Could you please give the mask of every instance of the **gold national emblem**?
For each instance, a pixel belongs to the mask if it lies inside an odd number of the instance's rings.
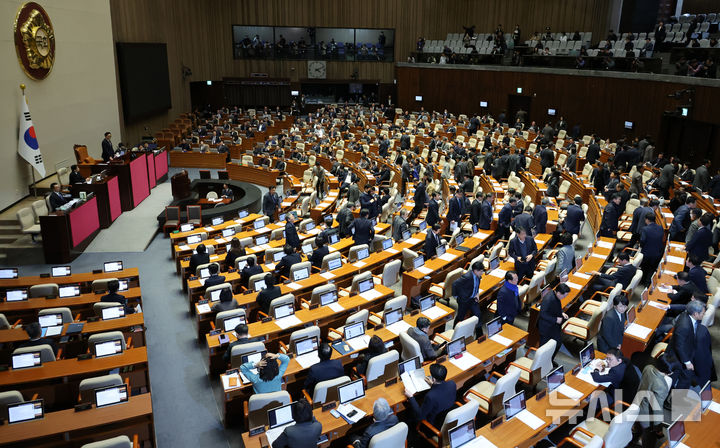
[[[14,28],[15,46],[20,64],[27,75],[32,78],[38,80],[46,78],[52,69],[55,58],[55,36],[51,21],[45,10],[38,4],[31,1],[22,5],[17,14]]]

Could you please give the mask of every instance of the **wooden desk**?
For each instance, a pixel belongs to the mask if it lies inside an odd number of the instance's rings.
[[[219,234],[226,228],[235,226],[239,224],[245,227],[247,227],[254,223],[255,220],[264,216],[253,212],[244,218],[239,218],[227,220],[220,224],[212,226],[205,226],[197,227],[190,231],[184,232],[173,232],[169,234],[171,247],[181,241],[187,239],[188,236],[201,232],[207,232],[209,236],[215,234]]]
[[[46,278],[38,276],[22,276],[15,279],[0,279],[0,289],[7,289],[29,287],[33,285],[47,283],[56,283],[60,285],[73,284],[81,284],[81,286],[88,286],[95,280],[111,278],[123,279],[127,278],[135,282],[136,279],[139,285],[139,273],[138,268],[127,268],[117,272],[83,273],[79,273],[64,277],[48,277]]]
[[[277,180],[280,174],[279,170],[271,170],[258,167],[242,165],[235,163],[228,163],[226,168],[230,179],[234,180],[238,180],[270,188],[269,187],[277,185]]]
[[[224,169],[227,155],[223,153],[210,152],[202,153],[193,151],[191,152],[172,150],[169,154],[169,162],[170,166],[177,167],[203,168],[216,169]]]
[[[92,305],[101,301],[102,294],[86,293],[75,297],[50,299],[42,298],[32,298],[25,301],[13,302],[0,302],[0,313],[5,314],[8,319],[33,318],[37,318],[37,311],[48,308],[61,307],[68,307],[75,313],[82,310],[92,310]],[[139,287],[134,287],[120,293],[132,304],[141,303],[141,291]]]
[[[682,440],[687,446],[694,447],[706,447],[717,446],[720,439],[720,414],[714,412],[708,409],[700,416],[700,421],[689,421],[685,422],[685,429],[686,437]],[[713,388],[712,390],[714,402],[720,402],[720,390]],[[667,443],[661,446],[666,447]]]
[[[218,198],[218,200],[214,200],[206,198],[202,198],[197,201],[197,205],[204,206],[211,206],[213,207],[219,204],[227,205],[227,204],[231,203],[233,199],[231,198]]]
[[[0,443],[4,446],[34,446],[73,447],[93,441],[101,440],[123,434],[129,434],[131,439],[133,434],[139,432],[139,440],[154,443],[151,393],[146,393],[130,397],[127,403],[87,410],[79,414],[72,409],[46,413],[43,419],[30,421],[11,425],[5,424],[0,431]]]
[[[88,335],[105,332],[119,330],[136,326],[144,326],[144,320],[143,313],[134,313],[123,318],[92,322],[83,321],[84,325],[82,331],[76,335]],[[24,329],[19,327],[0,330],[0,344],[7,343],[15,343],[25,341],[29,339],[28,335]],[[64,324],[63,329],[60,335],[52,336],[53,339],[58,339],[66,335],[67,328],[71,324]],[[137,339],[133,336],[133,345],[137,346]]]

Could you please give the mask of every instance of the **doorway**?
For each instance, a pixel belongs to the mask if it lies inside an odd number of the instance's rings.
[[[510,94],[508,97],[508,105],[506,117],[506,122],[512,127],[516,120],[517,113],[521,110],[526,112],[525,117],[525,123],[527,127],[531,123],[531,119],[530,115],[532,100],[531,96],[515,94]]]

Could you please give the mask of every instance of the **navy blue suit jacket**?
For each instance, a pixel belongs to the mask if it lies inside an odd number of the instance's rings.
[[[507,321],[512,321],[518,314],[520,310],[520,305],[518,295],[504,285],[498,292],[497,297],[497,316],[503,317]]]
[[[612,348],[617,348],[622,342],[624,331],[624,324],[627,318],[625,314],[622,315],[622,319],[620,319],[615,309],[609,309],[603,319],[597,341],[598,350],[605,353]]]
[[[652,223],[646,226],[642,229],[640,241],[641,253],[646,257],[658,258],[662,256],[664,249],[663,238],[664,240],[664,230],[656,223]]]
[[[672,336],[669,342],[668,347],[676,356],[681,363],[692,362],[695,356],[695,333],[693,329],[693,320],[685,310],[676,319]]]
[[[437,427],[438,423],[435,421],[439,416],[452,408],[456,399],[456,384],[452,381],[445,381],[438,384],[434,384],[426,394],[423,401],[422,407],[418,405],[415,397],[411,397],[408,401],[409,406],[416,420],[426,420]]]
[[[570,204],[567,208],[566,216],[563,222],[563,226],[566,231],[572,234],[578,234],[580,231],[580,225],[581,221],[584,221],[585,217],[584,213],[581,207],[574,204]]]
[[[536,232],[539,233],[546,233],[547,215],[547,211],[545,206],[541,205],[537,205],[533,210],[532,214]]]
[[[510,241],[509,246],[508,255],[516,260],[516,265],[518,262],[523,263],[528,263],[524,259],[527,255],[531,255],[535,256],[538,251],[537,246],[533,238],[529,236],[526,236],[524,244],[523,245],[517,236]],[[532,259],[529,263],[533,263]]]
[[[622,284],[623,289],[626,289],[637,271],[637,267],[629,263],[623,266],[619,266],[617,270],[612,274],[601,274],[601,278],[611,281],[613,284],[618,283]]]
[[[287,222],[285,226],[285,239],[286,243],[296,249],[300,248],[301,244],[297,231],[293,223]]]
[[[446,217],[448,221],[452,221],[459,222],[462,215],[463,203],[463,199],[459,199],[455,196],[449,200],[448,211]]]
[[[464,274],[457,279],[452,285],[452,295],[455,296],[458,302],[469,299],[473,298],[474,286],[474,280],[475,274],[470,270]],[[481,279],[478,278],[478,288]]]
[[[308,375],[305,381],[304,386],[305,390],[312,396],[315,387],[317,383],[328,380],[337,378],[345,375],[342,363],[338,358],[334,360],[330,360],[322,361],[310,367],[308,371]]]
[[[491,225],[493,218],[493,209],[491,204],[487,201],[483,201],[481,205],[481,209],[480,218],[478,226],[480,229],[487,230],[491,229]]]
[[[608,374],[602,374],[594,372],[593,371],[591,375],[594,381],[599,382],[610,382],[613,388],[619,387],[624,377],[625,372],[627,365],[624,361],[622,363],[614,367],[610,368]]]
[[[224,283],[225,281],[225,276],[221,276],[216,274],[214,275],[209,276],[211,277],[206,278],[204,285],[206,288]]]
[[[709,291],[707,285],[707,281],[705,277],[705,270],[700,266],[695,266],[689,270],[689,280],[697,287],[699,291],[706,295]]]
[[[708,228],[702,225],[693,235],[689,243],[687,243],[686,248],[688,254],[697,256],[701,260],[705,260],[708,256],[708,249],[712,244],[713,238],[712,231]]]
[[[427,234],[424,247],[425,253],[425,257],[429,259],[430,258],[436,255],[437,251],[437,247],[439,246],[440,236],[435,234],[432,230],[427,230]]]
[[[609,230],[614,232],[617,231],[620,214],[619,208],[611,201],[605,208],[604,210],[600,227],[602,229]]]
[[[374,228],[371,221],[368,219],[360,217],[355,219],[350,226],[351,229],[354,229],[353,240],[356,245],[363,244],[369,244],[373,240],[374,236]]]
[[[696,350],[692,361],[694,368],[694,374],[696,382],[700,386],[704,385],[708,380],[715,381],[717,378],[714,363],[712,356],[711,339],[708,329],[703,325],[698,325],[695,336],[695,342]]]
[[[439,206],[436,200],[430,200],[428,203],[428,209],[426,215],[426,222],[429,228],[435,224],[440,221],[439,214]]]
[[[509,227],[511,219],[513,215],[513,207],[508,203],[503,206],[498,215],[498,227]]]
[[[562,305],[559,299],[556,297],[554,292],[550,292],[542,299],[538,323],[538,329],[540,334],[549,338],[559,340],[561,339],[562,333],[561,324],[557,324],[557,318],[562,316]]]

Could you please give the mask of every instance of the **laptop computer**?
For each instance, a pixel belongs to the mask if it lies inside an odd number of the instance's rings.
[[[355,338],[365,336],[365,326],[364,322],[360,321],[349,324],[345,325],[344,330],[344,340],[348,341]]]
[[[487,322],[486,326],[487,328],[487,337],[489,338],[501,332],[502,330],[503,322],[502,317],[497,317]]]
[[[291,279],[295,282],[300,281],[306,279],[310,276],[310,270],[307,266],[303,268],[293,271],[293,279]]]
[[[275,306],[272,310],[272,313],[275,320],[279,319],[293,315],[295,311],[294,306],[291,302],[287,304]]]
[[[273,252],[272,262],[276,263],[280,262],[285,255],[284,251],[279,251],[274,253]]]
[[[549,372],[546,377],[546,381],[549,393],[556,389],[565,382],[564,367],[561,365]]]
[[[229,332],[234,330],[238,325],[247,323],[246,322],[245,316],[239,315],[241,316],[235,316],[223,319],[223,328],[224,332]]]
[[[337,388],[340,404],[346,404],[361,398],[365,397],[365,390],[363,386],[363,379],[352,381],[341,386]]]
[[[230,227],[222,230],[222,237],[225,238],[233,236],[236,234],[236,231],[234,227]]]
[[[583,368],[595,359],[594,348],[593,344],[590,343],[580,350],[579,354],[581,366]]]
[[[424,231],[427,227],[427,225],[426,221],[421,221],[419,225],[419,230],[420,232]]]
[[[102,320],[109,320],[114,319],[121,318],[125,317],[125,308],[121,305],[117,306],[105,308],[102,309]]]
[[[104,272],[117,272],[123,270],[123,265],[122,261],[114,261],[110,262],[105,262],[104,265]]]
[[[500,261],[499,257],[495,257],[489,260],[489,270],[492,271],[498,268],[500,263]]]
[[[58,294],[60,298],[75,297],[80,295],[80,285],[65,285],[60,287],[59,286]]]
[[[342,259],[340,258],[333,258],[335,259],[330,259],[328,262],[328,270],[331,271],[340,268],[342,265]]]
[[[267,235],[264,235],[256,237],[255,241],[255,245],[260,246],[267,244],[269,242],[269,238]]]
[[[244,363],[251,362],[255,364],[263,359],[267,353],[266,349],[261,351],[249,352],[241,355],[241,363],[246,364]]]
[[[305,232],[308,232],[313,230],[314,228],[315,230],[316,224],[313,222],[309,222],[305,227]]]
[[[2,268],[4,269],[0,269],[0,279],[14,279],[18,278],[18,269],[16,268]]]
[[[292,403],[268,410],[268,421],[269,427],[266,435],[268,439],[268,442],[271,446],[274,441],[281,434],[285,427],[296,424],[293,417],[293,409],[296,403],[292,402]]]
[[[36,400],[7,405],[8,421],[10,424],[40,419],[44,418],[43,399]]]
[[[402,233],[402,239],[403,241],[407,240],[411,238],[411,234],[409,230],[408,232],[407,230]]]
[[[95,389],[95,399],[96,407],[98,408],[127,402],[129,397],[128,396],[127,384],[111,386]]]
[[[320,295],[319,300],[320,298],[320,304],[321,306],[325,306],[329,305],[338,301],[338,297],[336,289],[332,291],[329,291]]]
[[[187,243],[188,245],[192,244],[196,244],[201,242],[202,240],[202,236],[199,234],[194,234],[187,237]]]
[[[282,222],[286,220],[286,213],[282,213],[278,215],[278,222]]]
[[[393,246],[393,242],[391,238],[387,238],[382,241],[382,250],[386,250],[391,248]]]
[[[238,213],[238,218],[242,219],[243,218],[247,217],[249,214],[250,213],[246,210],[239,210]]]
[[[70,276],[71,274],[71,267],[69,266],[56,266],[51,268],[51,276],[54,277],[63,277]]]
[[[41,356],[41,352],[39,351],[26,352],[28,353],[15,354],[11,356],[11,365],[13,370],[35,367],[38,367],[42,365]]]
[[[682,414],[677,419],[672,422],[665,430],[665,434],[667,439],[667,447],[672,448],[676,447],[680,445],[685,436],[685,427]]]
[[[526,404],[524,391],[521,391],[509,398],[504,401],[504,405],[506,420],[510,420],[526,408]]]
[[[253,288],[255,292],[258,292],[262,290],[267,288],[266,284],[264,279],[260,279],[254,282]]]
[[[98,343],[94,345],[94,354],[96,358],[104,357],[109,356],[115,355],[122,352],[122,348],[121,341],[117,340],[105,341],[107,342]]]
[[[57,326],[58,325],[62,325],[63,321],[62,313],[54,313],[52,314],[47,314],[38,316],[38,320],[42,328],[49,327]]]
[[[28,289],[16,289],[14,290],[6,290],[6,302],[12,302],[23,301],[28,300]]]
[[[457,426],[455,428],[448,430],[448,436],[450,444],[450,448],[459,448],[465,446],[470,446],[472,441],[475,439],[475,423],[473,418],[465,423]]]
[[[254,221],[253,226],[255,230],[258,230],[265,227],[265,221],[264,219],[261,219]]]
[[[461,245],[464,243],[465,237],[461,232],[460,234],[456,235],[455,238],[455,249],[462,252],[466,252],[470,250],[470,248]]]
[[[425,261],[423,256],[421,255],[420,255],[413,259],[413,269],[418,269],[424,265]]]

